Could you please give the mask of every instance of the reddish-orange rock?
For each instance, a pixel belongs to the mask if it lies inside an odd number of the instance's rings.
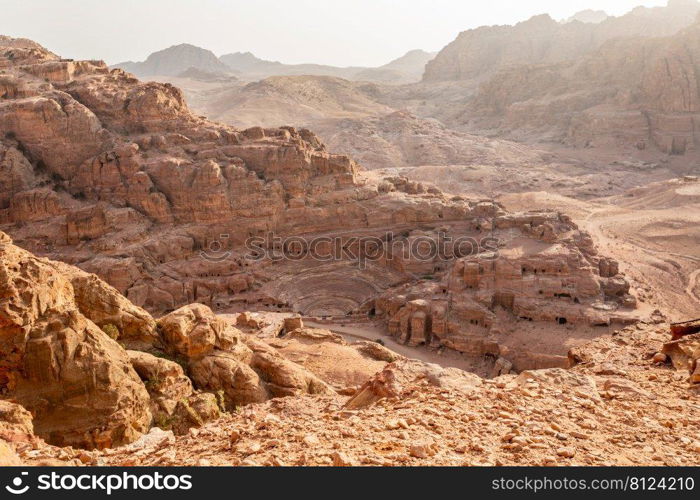
[[[148,407],[148,394],[131,366],[124,350],[83,314],[75,301],[75,293],[69,277],[60,272],[62,265],[38,258],[14,246],[5,234],[0,233],[0,385],[4,398],[9,398],[31,411],[34,417],[34,432],[55,444],[92,448],[108,447],[132,441],[148,428],[151,417]]]

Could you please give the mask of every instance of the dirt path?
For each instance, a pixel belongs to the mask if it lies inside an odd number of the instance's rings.
[[[401,344],[379,327],[371,324],[348,324],[344,325],[317,323],[312,320],[304,318],[304,325],[316,328],[328,329],[343,336],[347,341],[365,340],[374,341],[381,340],[385,347],[405,357],[436,364],[445,367],[452,367],[486,376],[489,368],[484,361],[472,359],[455,351],[447,349],[438,351],[425,346],[412,347]]]
[[[645,254],[650,257],[669,262],[675,267],[682,268],[681,263],[673,259],[681,259],[689,263],[700,263],[700,258],[694,256],[667,250],[665,251],[649,248],[627,237],[624,232],[616,233],[617,238],[613,238],[606,234],[609,225],[623,226],[623,219],[630,217],[639,217],[639,213],[624,213],[624,209],[614,206],[593,209],[581,222],[589,232],[600,249],[610,255],[614,255],[621,262],[631,268],[635,268],[635,262],[639,262],[639,253]],[[700,269],[696,269],[689,274],[682,272],[677,272],[679,280],[688,284],[684,292],[692,301],[700,303],[700,297],[693,291],[698,285]],[[662,287],[660,283],[650,283],[658,294]]]

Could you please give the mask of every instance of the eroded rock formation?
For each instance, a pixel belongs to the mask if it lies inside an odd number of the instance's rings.
[[[589,54],[560,61],[555,64],[515,65],[503,69],[496,75],[484,81],[468,106],[454,119],[468,128],[497,130],[510,137],[523,140],[560,141],[576,147],[653,148],[672,155],[680,155],[697,150],[700,103],[697,76],[700,66],[700,20],[679,32],[660,38],[643,38],[635,37],[611,39]]]
[[[629,284],[619,274],[616,261],[597,255],[590,237],[565,216],[554,212],[498,215],[481,219],[479,230],[489,230],[488,236],[503,247],[456,259],[453,265],[444,273],[438,265],[424,270],[434,280],[417,284],[411,283],[384,293],[376,302],[375,313],[387,321],[389,332],[408,345],[430,344],[448,347],[477,356],[486,355],[508,359],[517,370],[567,365],[564,349],[556,349],[557,339],[552,339],[549,351],[538,345],[534,335],[530,342],[516,348],[513,342],[518,333],[535,328],[560,332],[562,339],[567,337],[567,328],[586,330],[635,322],[635,316],[628,311],[635,306],[635,299],[629,293]]]
[[[55,444],[94,448],[108,447],[130,442],[149,427],[151,418],[146,390],[131,366],[125,350],[82,313],[76,303],[74,290],[69,278],[59,271],[62,266],[37,258],[13,245],[5,234],[0,233],[0,287],[2,298],[0,302],[0,392],[3,398],[16,401],[33,413],[35,431]]]
[[[202,304],[189,305],[160,318],[157,324],[147,312],[130,303],[111,287],[97,278],[66,264],[38,258],[15,246],[7,235],[0,233],[0,438],[7,440],[24,440],[35,433],[55,445],[99,449],[130,443],[154,425],[180,433],[219,417],[224,409],[279,397],[306,394],[332,394],[332,389],[312,372],[286,358],[274,348],[251,335],[244,334]],[[125,350],[126,345],[140,350]],[[105,322],[101,329],[96,323]]]
[[[690,24],[700,9],[698,2],[691,0],[670,0],[667,6],[651,8],[639,7],[620,17],[608,17],[596,23],[585,23],[575,19],[560,23],[545,14],[537,16],[513,26],[488,26],[462,32],[456,39],[442,50],[426,67],[424,81],[466,80],[478,79],[504,68],[515,65],[556,63],[577,58],[595,50],[608,40],[624,37],[647,37],[671,35]]]
[[[399,357],[390,358],[382,346],[350,345],[331,332],[300,327],[284,335],[258,338],[237,331],[200,304],[181,309],[160,320],[158,341],[167,351],[127,351],[80,313],[65,265],[32,256],[0,234],[0,383],[0,465],[316,465],[605,464],[656,464],[679,465],[691,463],[700,451],[700,443],[692,438],[698,429],[697,409],[686,382],[685,370],[697,366],[697,334],[682,337],[683,345],[661,347],[668,338],[667,328],[653,321],[624,328],[614,337],[604,336],[569,351],[570,371],[559,368],[501,375],[486,381],[475,374]],[[228,375],[241,368],[240,356],[249,357],[248,366],[265,380],[265,389],[298,396],[258,402],[235,412],[223,413],[218,392],[194,392],[181,365],[163,357],[178,354],[196,359],[232,356],[240,362]],[[384,363],[357,388],[347,392],[290,390],[292,381],[313,380],[305,369],[282,357],[280,353],[314,357],[308,367],[330,381],[338,381],[336,373],[354,377],[372,360]],[[121,432],[128,419],[150,418],[149,406],[158,419],[147,434]],[[111,401],[123,401],[128,390],[141,396],[127,408],[103,405]],[[678,366],[679,374],[652,353],[665,350]],[[610,262],[598,262],[604,276],[615,270]],[[360,351],[366,354],[362,365],[349,363]],[[240,320],[251,328],[259,328],[247,313]],[[107,452],[98,448],[134,441],[130,444]],[[390,447],[390,455],[377,450],[377,441]],[[61,446],[48,445],[33,433]],[[85,452],[73,446],[99,449]],[[143,432],[152,424],[142,421]],[[349,366],[337,366],[340,358]]]
[[[305,393],[314,394],[329,393],[330,389],[324,382],[294,363],[289,361],[264,343],[252,337],[244,336],[242,332],[214,314],[208,307],[201,304],[192,304],[179,309],[159,319],[158,325],[167,350],[185,360],[190,374],[196,386],[203,390],[222,391],[229,407],[264,401],[272,397],[292,396]]]
[[[669,342],[664,345],[661,353],[666,355],[671,361],[674,367],[681,372],[686,371],[690,374],[689,379],[691,383],[700,383],[700,334],[692,334]]]
[[[0,67],[5,88],[0,104],[1,225],[24,247],[100,275],[135,304],[159,315],[195,301],[217,310],[275,309],[316,316],[374,315],[389,308],[391,318],[404,304],[376,307],[375,300],[384,293],[400,296],[411,287],[410,310],[418,331],[444,327],[445,345],[459,347],[476,326],[511,323],[527,318],[558,322],[610,324],[620,307],[634,306],[615,264],[595,254],[589,237],[556,213],[509,215],[497,202],[447,196],[435,187],[400,177],[371,182],[350,158],[329,153],[309,130],[252,128],[240,131],[190,114],[181,92],[170,84],[142,83],[120,69],[109,70],[101,61],[66,61],[32,43],[3,39],[0,49]],[[212,358],[183,349],[176,341],[171,347],[180,355],[196,361],[190,368],[202,387],[235,386],[234,371],[250,383],[245,402],[287,392],[287,387],[315,390],[305,376],[284,382],[264,374],[284,368],[259,345],[237,358],[220,346],[225,355]],[[116,326],[118,340],[140,349],[157,342],[150,319],[129,309],[113,292],[103,299],[90,292],[93,278],[78,274],[71,281],[96,324]],[[503,258],[479,277],[477,298],[459,288],[464,270],[496,249]],[[478,244],[465,251],[448,247],[425,256],[412,250],[443,235],[455,240],[471,239]],[[292,255],[281,237],[315,241],[312,252]],[[547,277],[527,278],[525,267],[537,268],[544,259]],[[543,310],[542,300],[555,293],[558,299]],[[513,264],[519,272],[504,271]],[[491,247],[477,243],[491,239]],[[454,322],[455,310],[463,319]]]

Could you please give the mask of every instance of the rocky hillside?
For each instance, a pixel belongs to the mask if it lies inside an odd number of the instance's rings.
[[[300,127],[307,127],[325,119],[356,118],[389,113],[392,109],[376,101],[371,95],[376,92],[374,84],[352,82],[344,79],[326,76],[276,76],[242,86],[237,84],[217,87],[216,91],[208,91],[205,99],[193,99],[198,111],[215,120],[241,127],[260,126],[269,127],[291,124]]]
[[[210,73],[230,73],[231,69],[217,58],[211,51],[189,44],[182,43],[150,54],[144,62],[125,62],[114,65],[138,76],[143,77],[157,75],[175,76],[191,68]]]
[[[435,57],[436,53],[431,53],[418,49],[410,51],[404,55],[382,66],[375,68],[371,68],[361,71],[354,75],[353,79],[362,81],[366,81],[393,83],[408,83],[420,81],[422,77],[427,63]]]
[[[545,152],[507,141],[489,139],[449,129],[437,120],[422,118],[413,113],[398,110],[384,103],[384,89],[381,85],[322,76],[299,76],[273,77],[247,84],[236,81],[221,81],[186,78],[167,78],[184,90],[188,103],[195,112],[221,122],[240,127],[262,126],[267,127],[289,124],[314,130],[329,149],[349,155],[366,168],[374,170],[429,165],[527,165],[544,162]]]
[[[674,371],[666,354],[651,358],[669,339],[664,327],[650,324],[624,330],[615,338],[598,341],[571,352],[572,370],[550,369],[503,375],[487,381],[458,370],[404,360],[391,363],[349,398],[336,396],[289,398],[246,407],[242,412],[226,416],[189,434],[166,441],[157,453],[144,452],[136,457],[126,449],[107,455],[90,455],[96,463],[115,465],[265,465],[404,466],[601,465],[694,465],[700,452],[700,412],[696,400],[697,385],[689,385],[687,368]],[[55,456],[56,450],[41,450],[41,457]],[[685,342],[686,347],[699,345],[697,339]],[[673,355],[679,362],[687,356]]]
[[[291,127],[236,129],[192,114],[179,88],[158,82],[143,82],[121,69],[110,69],[102,61],[67,61],[30,41],[0,37],[0,465],[507,465],[507,464],[694,465],[699,452],[700,408],[697,404],[699,333],[669,337],[662,312],[640,308],[617,262],[599,252],[590,234],[557,210],[512,212],[492,199],[447,194],[430,184],[395,175],[379,177],[365,171],[349,157],[330,153],[310,130]],[[404,358],[374,342],[351,343],[332,331],[305,327],[300,314],[321,322],[381,327],[382,337],[419,356],[477,361],[480,375]],[[421,131],[426,124],[409,115],[388,115]],[[677,186],[665,196],[677,198],[675,188],[694,197],[695,183]],[[314,243],[314,254],[277,238]],[[294,93],[310,100],[302,80]],[[339,112],[353,112],[353,101],[340,105]],[[355,96],[348,82],[331,82]],[[340,241],[347,252],[331,252]],[[449,154],[445,143],[432,146]]]
[[[467,128],[494,129],[525,139],[534,137],[565,142],[578,147],[620,147],[655,148],[672,155],[682,155],[695,150],[700,138],[697,125],[700,118],[700,87],[697,76],[700,72],[700,17],[695,24],[670,37],[654,38],[619,39],[605,43],[595,52],[583,58],[553,65],[520,66],[505,70],[483,84],[470,105],[461,116],[463,123],[470,123]]]
[[[497,362],[489,380],[464,371],[406,359],[372,342],[349,343],[330,331],[305,328],[299,318],[287,317],[280,328],[269,329],[260,317],[245,313],[228,322],[201,304],[188,305],[156,320],[97,278],[68,265],[37,258],[15,246],[7,235],[0,233],[0,279],[2,320],[0,328],[0,465],[338,465],[691,465],[699,454],[700,409],[694,396],[700,377],[698,333],[672,339],[661,321],[639,324],[569,350],[567,367],[510,373],[510,366]]]
[[[5,425],[10,414],[21,416],[22,434],[35,434],[53,445],[95,449],[114,447],[133,442],[154,425],[181,433],[238,406],[263,402],[274,397],[333,393],[331,387],[313,373],[286,358],[265,342],[242,332],[201,304],[188,305],[155,321],[147,312],[133,305],[116,290],[97,278],[69,265],[38,258],[15,246],[6,234],[0,233],[0,278],[2,321],[0,325],[0,425]],[[361,375],[363,363],[378,369],[385,365],[380,359],[396,359],[377,346],[373,349],[338,348],[354,356],[356,371],[348,370],[345,376],[362,383],[370,374]],[[13,441],[12,437],[2,432],[1,439]],[[324,373],[317,364],[314,370]]]
[[[265,337],[261,325],[246,314],[236,320],[250,333],[246,333],[196,304],[161,318],[145,350],[125,350],[120,343],[128,339],[117,326],[98,328],[92,320],[93,308],[76,302],[70,280],[72,270],[32,256],[14,246],[2,234],[0,258],[4,269],[20,266],[42,275],[6,275],[3,306],[16,312],[14,323],[0,326],[0,339],[14,347],[12,358],[3,357],[3,398],[0,402],[0,462],[4,465],[161,465],[267,465],[402,466],[439,465],[692,465],[700,452],[700,409],[696,402],[697,333],[671,342],[665,325],[648,323],[624,329],[613,338],[600,339],[569,351],[570,369],[555,368],[511,374],[502,366],[490,380],[459,370],[402,358],[374,343],[350,345],[331,332],[306,328],[293,320],[281,336]],[[93,278],[92,289],[106,299],[115,297],[115,290]],[[36,311],[27,301],[33,293],[43,296],[45,309]],[[111,311],[115,319],[124,318],[130,305],[123,300]],[[37,390],[51,405],[31,406]],[[290,361],[285,355],[309,360],[307,368]],[[353,381],[332,391],[330,383],[340,380]],[[127,397],[137,398],[126,409],[119,406]],[[71,392],[51,390],[59,385],[73,388]],[[44,279],[60,285],[48,291]],[[85,404],[99,395],[100,405]],[[19,333],[30,329],[30,338]]]
[[[700,9],[700,3],[694,0],[669,0],[667,7],[646,8],[639,7],[620,17],[610,17],[598,23],[583,23],[578,21],[559,23],[547,15],[540,15],[512,26],[483,27],[463,32],[427,64],[424,78],[426,82],[481,79],[509,66],[528,64],[549,64],[576,59],[594,51],[607,41],[624,37],[655,37],[672,35],[692,22]]]
[[[599,254],[589,236],[567,217],[556,212],[512,214],[492,200],[447,195],[430,185],[394,175],[375,179],[345,156],[331,154],[311,131],[292,128],[239,130],[191,115],[179,90],[169,84],[143,83],[119,69],[110,70],[102,62],[62,60],[47,50],[15,42],[1,50],[3,98],[0,102],[1,155],[0,225],[23,247],[99,275],[138,306],[159,315],[196,301],[220,311],[262,310],[291,311],[309,316],[375,319],[412,342],[450,348],[469,356],[498,355],[524,366],[558,366],[570,343],[560,342],[527,350],[508,342],[508,332],[518,332],[519,343],[542,336],[538,330],[553,328],[555,337],[576,342],[608,333],[638,319],[629,285],[614,261]],[[372,241],[372,247],[350,245],[350,253],[319,260],[313,253],[287,256],[288,248],[264,239],[271,233],[278,237],[343,238]],[[476,242],[466,246],[448,244],[425,255],[413,249],[424,239]],[[502,264],[492,264],[495,250],[506,257]],[[258,239],[259,251],[249,245]]]
[[[616,148],[553,148],[551,144],[522,144],[510,139],[563,141],[557,111],[553,109],[542,115],[542,120],[553,125],[529,131],[526,127],[508,129],[499,111],[483,107],[481,103],[465,96],[469,91],[458,82],[398,86],[352,81],[337,78],[314,76],[274,77],[248,84],[233,80],[170,77],[162,79],[181,88],[191,109],[197,114],[238,127],[291,125],[312,129],[330,150],[349,155],[367,169],[377,171],[378,176],[399,174],[434,183],[450,193],[480,197],[512,192],[547,190],[583,199],[620,193],[642,183],[677,177],[690,172],[686,157],[670,158],[653,146],[640,150],[633,144],[621,144],[628,158],[627,167],[621,166]],[[484,128],[492,135],[501,134],[507,138],[484,137]],[[521,116],[534,122],[538,115],[534,114]],[[493,81],[505,88],[510,82]]]
[[[509,141],[489,139],[447,128],[437,120],[421,118],[407,111],[395,111],[359,118],[348,117],[332,120],[317,120],[308,125],[314,128],[329,146],[350,155],[369,169],[389,169],[424,166],[474,165],[485,166],[518,166],[527,169],[528,165],[546,163],[547,153]],[[441,183],[442,177],[424,179],[430,182]]]

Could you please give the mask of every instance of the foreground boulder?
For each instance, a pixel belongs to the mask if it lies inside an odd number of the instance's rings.
[[[226,351],[233,350],[236,345],[240,344],[240,337],[239,332],[225,321],[214,314],[208,306],[194,303],[181,308],[159,319],[158,326],[167,350],[172,354],[181,356],[188,360],[201,358],[211,353],[215,350]]]
[[[323,329],[300,327],[280,337],[258,337],[285,357],[313,373],[342,394],[353,394],[356,389],[384,368],[387,364],[403,357],[373,341],[363,341],[347,342],[341,335]]]
[[[131,442],[148,429],[151,419],[148,393],[129,361],[125,351],[82,313],[76,303],[74,289],[69,279],[59,271],[59,266],[47,260],[37,258],[13,245],[9,237],[0,232],[0,393],[3,397],[18,402],[34,415],[34,432],[53,444],[90,448],[103,448]]]
[[[242,405],[267,401],[269,395],[264,383],[258,374],[247,364],[239,359],[233,353],[221,353],[208,356],[190,363],[190,376],[197,387],[203,390],[212,391],[223,391],[227,407],[232,408]]]
[[[146,352],[134,351],[126,351],[133,367],[143,382],[151,397],[151,410],[156,421],[158,420],[157,415],[162,413],[166,415],[172,414],[179,401],[191,395],[193,391],[191,381],[185,375],[182,367],[175,362],[155,356]]]
[[[384,369],[367,382],[345,403],[344,408],[354,410],[368,407],[383,399],[402,399],[410,394],[414,385],[418,382],[425,382],[431,386],[457,391],[463,395],[470,394],[483,385],[483,381],[478,375],[455,368],[444,368],[434,364],[403,358],[387,365]]]
[[[700,333],[688,335],[679,339],[670,341],[664,345],[661,352],[665,354],[670,358],[673,365],[677,370],[689,371],[690,375],[690,382],[695,383],[700,383],[700,348]]]
[[[157,322],[165,348],[171,355],[180,358],[187,366],[190,377],[198,389],[223,393],[226,405],[230,408],[246,404],[265,401],[269,398],[302,394],[316,394],[331,393],[332,389],[323,381],[304,368],[288,360],[264,343],[244,334],[224,320],[216,316],[208,307],[201,304],[192,304],[181,308],[161,318]]]
[[[190,396],[179,401],[166,426],[170,428],[175,434],[180,435],[184,434],[191,428],[195,428],[200,427],[207,422],[218,419],[222,415],[221,407],[222,403],[215,394],[209,393],[198,393]]]
[[[247,345],[252,351],[251,367],[257,372],[264,381],[268,392],[271,397],[293,396],[304,393],[311,394],[321,394],[333,392],[328,385],[309,371],[297,364],[284,358],[273,348],[261,341],[252,337],[246,340]]]
[[[192,427],[199,427],[208,421],[218,418],[222,412],[216,395],[209,393],[195,394],[191,381],[185,374],[181,365],[173,361],[144,352],[138,351],[127,351],[131,363],[146,387],[151,399],[150,409],[153,416],[153,425],[163,429],[173,430],[177,434],[183,434]]]

